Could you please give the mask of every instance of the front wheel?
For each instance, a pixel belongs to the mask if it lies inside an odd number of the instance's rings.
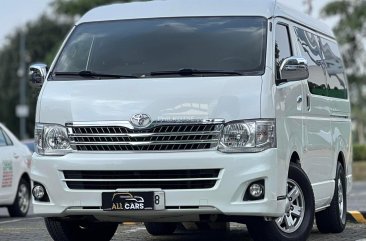
[[[85,221],[79,221],[59,220],[51,218],[45,218],[46,227],[50,235],[54,241],[72,241],[91,240],[106,241],[110,241],[114,235],[118,227],[118,223],[102,223],[104,222],[97,223],[93,223]]]
[[[22,178],[19,183],[16,195],[14,202],[11,206],[8,206],[8,211],[11,217],[25,217],[29,211],[31,195],[30,192],[30,186],[29,182]]]
[[[290,166],[287,184],[286,207],[285,213],[283,216],[271,221],[266,221],[262,218],[253,218],[253,220],[246,225],[250,234],[255,241],[265,241],[269,240],[276,241],[306,241],[310,234],[314,221],[315,206],[314,201],[314,196],[311,184],[307,176],[298,164],[291,163]]]

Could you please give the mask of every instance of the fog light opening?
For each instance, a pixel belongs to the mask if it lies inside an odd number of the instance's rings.
[[[35,199],[39,200],[43,198],[45,194],[45,190],[44,190],[43,186],[39,185],[37,185],[33,188],[32,192]]]
[[[49,202],[49,198],[46,191],[44,186],[42,184],[35,182],[34,181],[34,185],[32,190],[32,194],[35,200],[38,201],[45,202]]]
[[[246,191],[244,195],[243,201],[252,201],[264,199],[265,193],[265,184],[264,180],[258,180],[260,181],[255,181],[249,184]]]
[[[255,183],[251,185],[250,186],[249,191],[251,196],[255,198],[259,198],[261,195],[262,197],[262,195],[264,191],[264,187],[262,185]]]

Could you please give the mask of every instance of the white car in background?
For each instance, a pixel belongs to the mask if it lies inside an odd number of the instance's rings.
[[[17,139],[5,126],[0,123],[0,207],[7,207],[11,217],[23,217],[27,215],[30,206],[31,188],[29,175],[31,162],[31,153],[28,148]]]

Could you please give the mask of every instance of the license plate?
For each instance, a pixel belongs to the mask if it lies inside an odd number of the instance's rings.
[[[159,192],[112,192],[108,192],[102,193],[102,209],[106,211],[133,211],[156,210],[165,210],[165,192],[158,191]]]

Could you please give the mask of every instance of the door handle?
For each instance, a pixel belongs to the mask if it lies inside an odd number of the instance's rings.
[[[303,100],[302,96],[298,96],[297,99],[297,104],[301,104]]]
[[[17,159],[21,156],[16,153],[13,153],[13,157],[16,159]]]
[[[296,101],[297,103],[297,109],[298,111],[302,111],[302,108],[303,104],[302,106],[303,98],[300,94],[300,96],[298,96]]]
[[[311,107],[310,99],[310,95],[308,93],[306,96],[306,100],[307,110],[310,111]]]

